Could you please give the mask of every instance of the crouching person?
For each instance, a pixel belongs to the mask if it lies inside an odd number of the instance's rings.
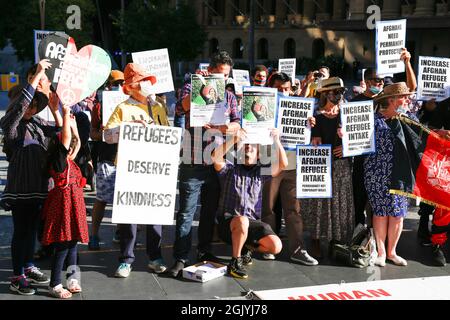
[[[278,130],[272,129],[272,135],[277,148],[278,162],[272,165],[271,175],[263,175],[261,171],[262,167],[259,161],[259,150],[258,145],[250,144],[242,144],[246,134],[244,129],[240,129],[236,134],[223,145],[216,148],[212,155],[215,170],[218,174],[221,187],[217,216],[219,224],[219,237],[224,241],[232,245],[232,259],[227,270],[229,275],[238,278],[248,278],[244,265],[252,264],[251,251],[255,250],[262,253],[278,254],[282,248],[282,242],[269,225],[261,221],[262,193],[262,188],[265,182],[272,177],[276,176],[286,167],[288,162],[286,154],[280,142]],[[236,144],[239,148],[245,148],[237,154],[243,154],[243,159],[236,165],[223,158],[232,147]]]

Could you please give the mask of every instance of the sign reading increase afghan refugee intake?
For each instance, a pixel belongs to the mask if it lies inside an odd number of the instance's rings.
[[[450,96],[450,59],[446,58],[432,57],[427,57],[419,56],[419,63],[417,99],[424,100],[429,100],[433,98],[440,102]]]
[[[397,73],[405,72],[405,64],[400,60],[401,50],[405,47],[406,35],[406,19],[401,20],[383,21],[376,21],[376,41],[375,45],[376,51],[376,58],[377,74]]]
[[[343,153],[343,157],[350,157],[375,152],[374,118],[373,101],[362,101],[346,103],[341,105],[341,119],[343,138],[342,136]]]
[[[166,48],[164,49],[152,50],[132,53],[133,62],[143,66],[146,71],[152,75],[156,76],[157,81],[153,87],[151,88],[155,91],[152,93],[162,93],[174,91],[174,87],[171,68],[168,50]]]
[[[331,145],[321,145],[316,147],[311,145],[303,146],[297,145],[297,198],[301,199],[310,198],[332,198],[331,163]]]
[[[311,129],[308,123],[308,118],[313,116],[314,104],[315,99],[311,98],[288,97],[284,97],[279,99],[276,117],[277,128],[279,128],[280,134],[280,141],[286,150],[296,150],[296,145],[306,145],[310,143],[311,133]]]
[[[292,59],[279,59],[278,66],[278,71],[281,72],[286,73],[291,79],[293,85],[295,83],[296,65],[296,59],[294,58]]]
[[[182,129],[173,127],[146,125],[131,123],[121,123],[118,150],[117,170],[112,218],[112,223],[143,224],[172,225],[175,206],[180,145]]]

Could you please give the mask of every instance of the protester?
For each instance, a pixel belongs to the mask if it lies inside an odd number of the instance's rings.
[[[219,222],[219,235],[221,239],[232,246],[232,258],[227,268],[228,274],[237,278],[247,278],[248,274],[243,266],[252,264],[251,251],[247,248],[243,254],[244,244],[256,251],[263,253],[278,254],[282,248],[282,242],[275,234],[269,225],[261,221],[262,185],[272,177],[276,177],[287,165],[287,157],[279,139],[279,133],[277,129],[273,129],[271,133],[273,138],[277,156],[276,163],[272,164],[271,175],[262,175],[261,170],[261,165],[258,160],[259,156],[258,145],[246,144],[243,147],[241,142],[245,139],[245,129],[240,129],[234,136],[223,145],[216,148],[212,155],[215,170],[218,174],[221,186],[221,190],[217,215]],[[244,159],[243,164],[233,164],[223,158],[234,145],[238,143],[238,148],[242,148],[244,152]]]
[[[45,222],[42,240],[42,245],[52,245],[54,251],[51,266],[51,279],[49,287],[49,295],[57,298],[64,299],[72,297],[72,293],[78,293],[82,291],[78,280],[77,267],[77,242],[88,243],[88,231],[83,190],[86,180],[82,175],[80,169],[74,161],[81,145],[75,118],[71,116],[69,106],[63,106],[63,127],[60,139],[56,139],[56,144],[51,151],[49,157],[49,172],[54,182],[54,188],[50,191],[43,208],[42,215]],[[62,285],[61,274],[66,257],[68,266],[66,278],[67,291]]]
[[[268,69],[263,65],[256,65],[251,74],[252,85],[255,86],[259,86],[263,87],[267,85],[266,84],[268,76]]]
[[[312,73],[308,75],[304,84],[304,87],[301,94],[303,97],[316,98],[318,97],[318,91],[317,89],[321,87],[321,82],[324,80],[328,79],[330,76],[330,72],[329,68],[325,66],[321,66],[317,71],[313,71]]]

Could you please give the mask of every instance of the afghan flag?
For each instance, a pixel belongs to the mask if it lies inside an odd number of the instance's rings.
[[[390,193],[402,195],[413,198],[418,198],[422,201],[431,205],[445,209],[450,211],[450,141],[443,138],[434,132],[404,115],[399,115],[387,122],[395,137],[394,150],[394,164],[391,179]]]

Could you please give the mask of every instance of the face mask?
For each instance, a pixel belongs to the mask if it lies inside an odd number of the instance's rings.
[[[375,86],[371,86],[369,89],[371,93],[376,94],[380,93],[381,91],[381,89]]]
[[[335,95],[328,95],[328,100],[335,105],[336,105],[340,102],[342,98],[342,94],[339,94]]]
[[[283,91],[282,94],[283,96],[288,97],[289,95],[289,91]]]
[[[266,80],[262,80],[254,79],[254,85],[259,86],[265,86],[266,82]]]
[[[140,88],[141,86],[140,92],[142,96],[146,97],[153,93],[154,89],[153,91],[152,85],[150,81],[144,81],[140,82]]]
[[[119,86],[113,86],[112,88],[111,86],[111,91],[120,91],[121,87]]]

